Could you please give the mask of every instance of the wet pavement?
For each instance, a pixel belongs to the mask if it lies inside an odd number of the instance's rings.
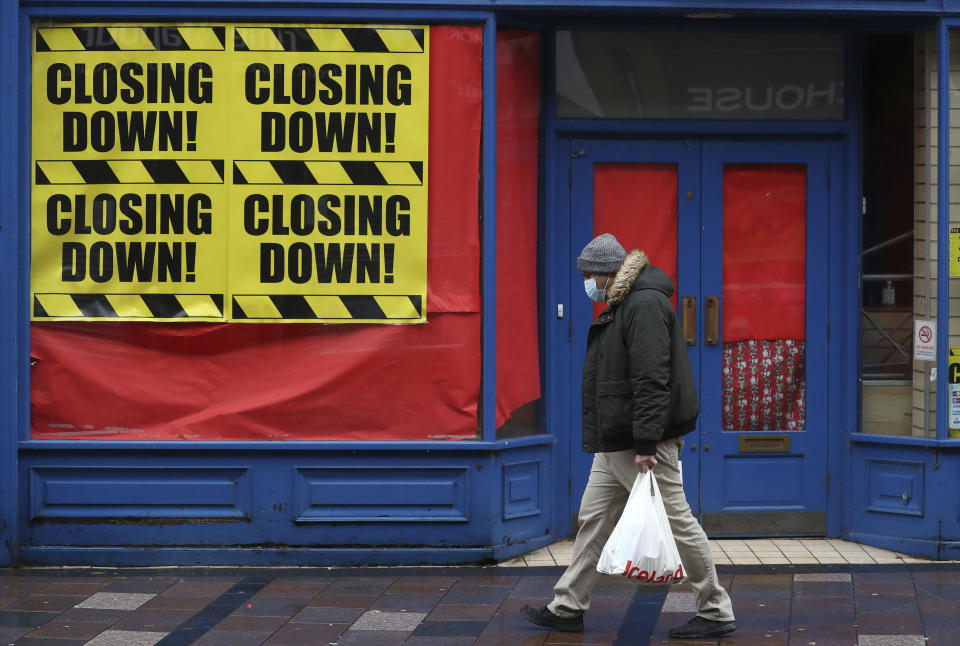
[[[523,604],[544,605],[563,567],[301,568],[178,568],[116,569],[84,568],[0,570],[0,646],[176,646],[345,645],[529,646],[575,644],[638,646],[672,644],[778,646],[960,646],[960,563],[904,563],[892,565],[865,564],[815,565],[718,565],[723,585],[731,592],[739,630],[722,640],[668,641],[669,628],[684,623],[694,612],[692,592],[685,585],[644,587],[613,577],[600,577],[582,634],[555,633],[528,623],[518,613]]]

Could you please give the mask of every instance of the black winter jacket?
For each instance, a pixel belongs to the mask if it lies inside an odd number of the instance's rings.
[[[589,452],[612,452],[634,448],[638,454],[655,455],[657,442],[686,434],[694,429],[699,412],[698,399],[687,349],[674,307],[669,299],[675,289],[671,280],[660,268],[650,265],[643,251],[635,250],[629,253],[607,292],[608,306],[589,329],[583,376],[583,450]]]

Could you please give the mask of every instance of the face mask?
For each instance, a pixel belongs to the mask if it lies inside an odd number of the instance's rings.
[[[587,296],[596,302],[606,302],[606,289],[601,290],[597,287],[595,278],[593,278],[584,280],[584,285]]]

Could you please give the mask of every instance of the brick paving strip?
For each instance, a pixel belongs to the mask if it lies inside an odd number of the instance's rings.
[[[551,598],[553,585],[563,568],[551,567],[351,568],[195,568],[109,569],[84,568],[0,570],[0,646],[306,646],[330,645],[543,646],[568,643],[602,646],[667,646],[669,629],[686,621],[696,611],[691,589],[686,585],[642,587],[615,577],[600,577],[582,635],[554,633],[527,623],[518,613],[523,604],[541,605]],[[960,642],[960,563],[884,565],[720,565],[721,581],[732,594],[739,630],[727,639],[686,642],[703,646],[957,646]]]
[[[156,646],[188,646],[201,638],[214,627],[229,616],[265,587],[269,581],[248,577],[233,586],[198,613],[194,615],[171,632],[155,642]]]

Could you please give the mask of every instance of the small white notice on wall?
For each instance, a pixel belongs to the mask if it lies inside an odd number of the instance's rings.
[[[915,320],[914,345],[914,359],[919,360],[936,361],[936,321]]]
[[[948,433],[950,437],[955,438],[960,437],[960,348],[952,347],[949,350],[948,390],[949,388],[949,418]]]
[[[960,384],[949,384],[950,413],[949,424],[950,437],[957,437],[958,435],[956,431],[960,430]]]

